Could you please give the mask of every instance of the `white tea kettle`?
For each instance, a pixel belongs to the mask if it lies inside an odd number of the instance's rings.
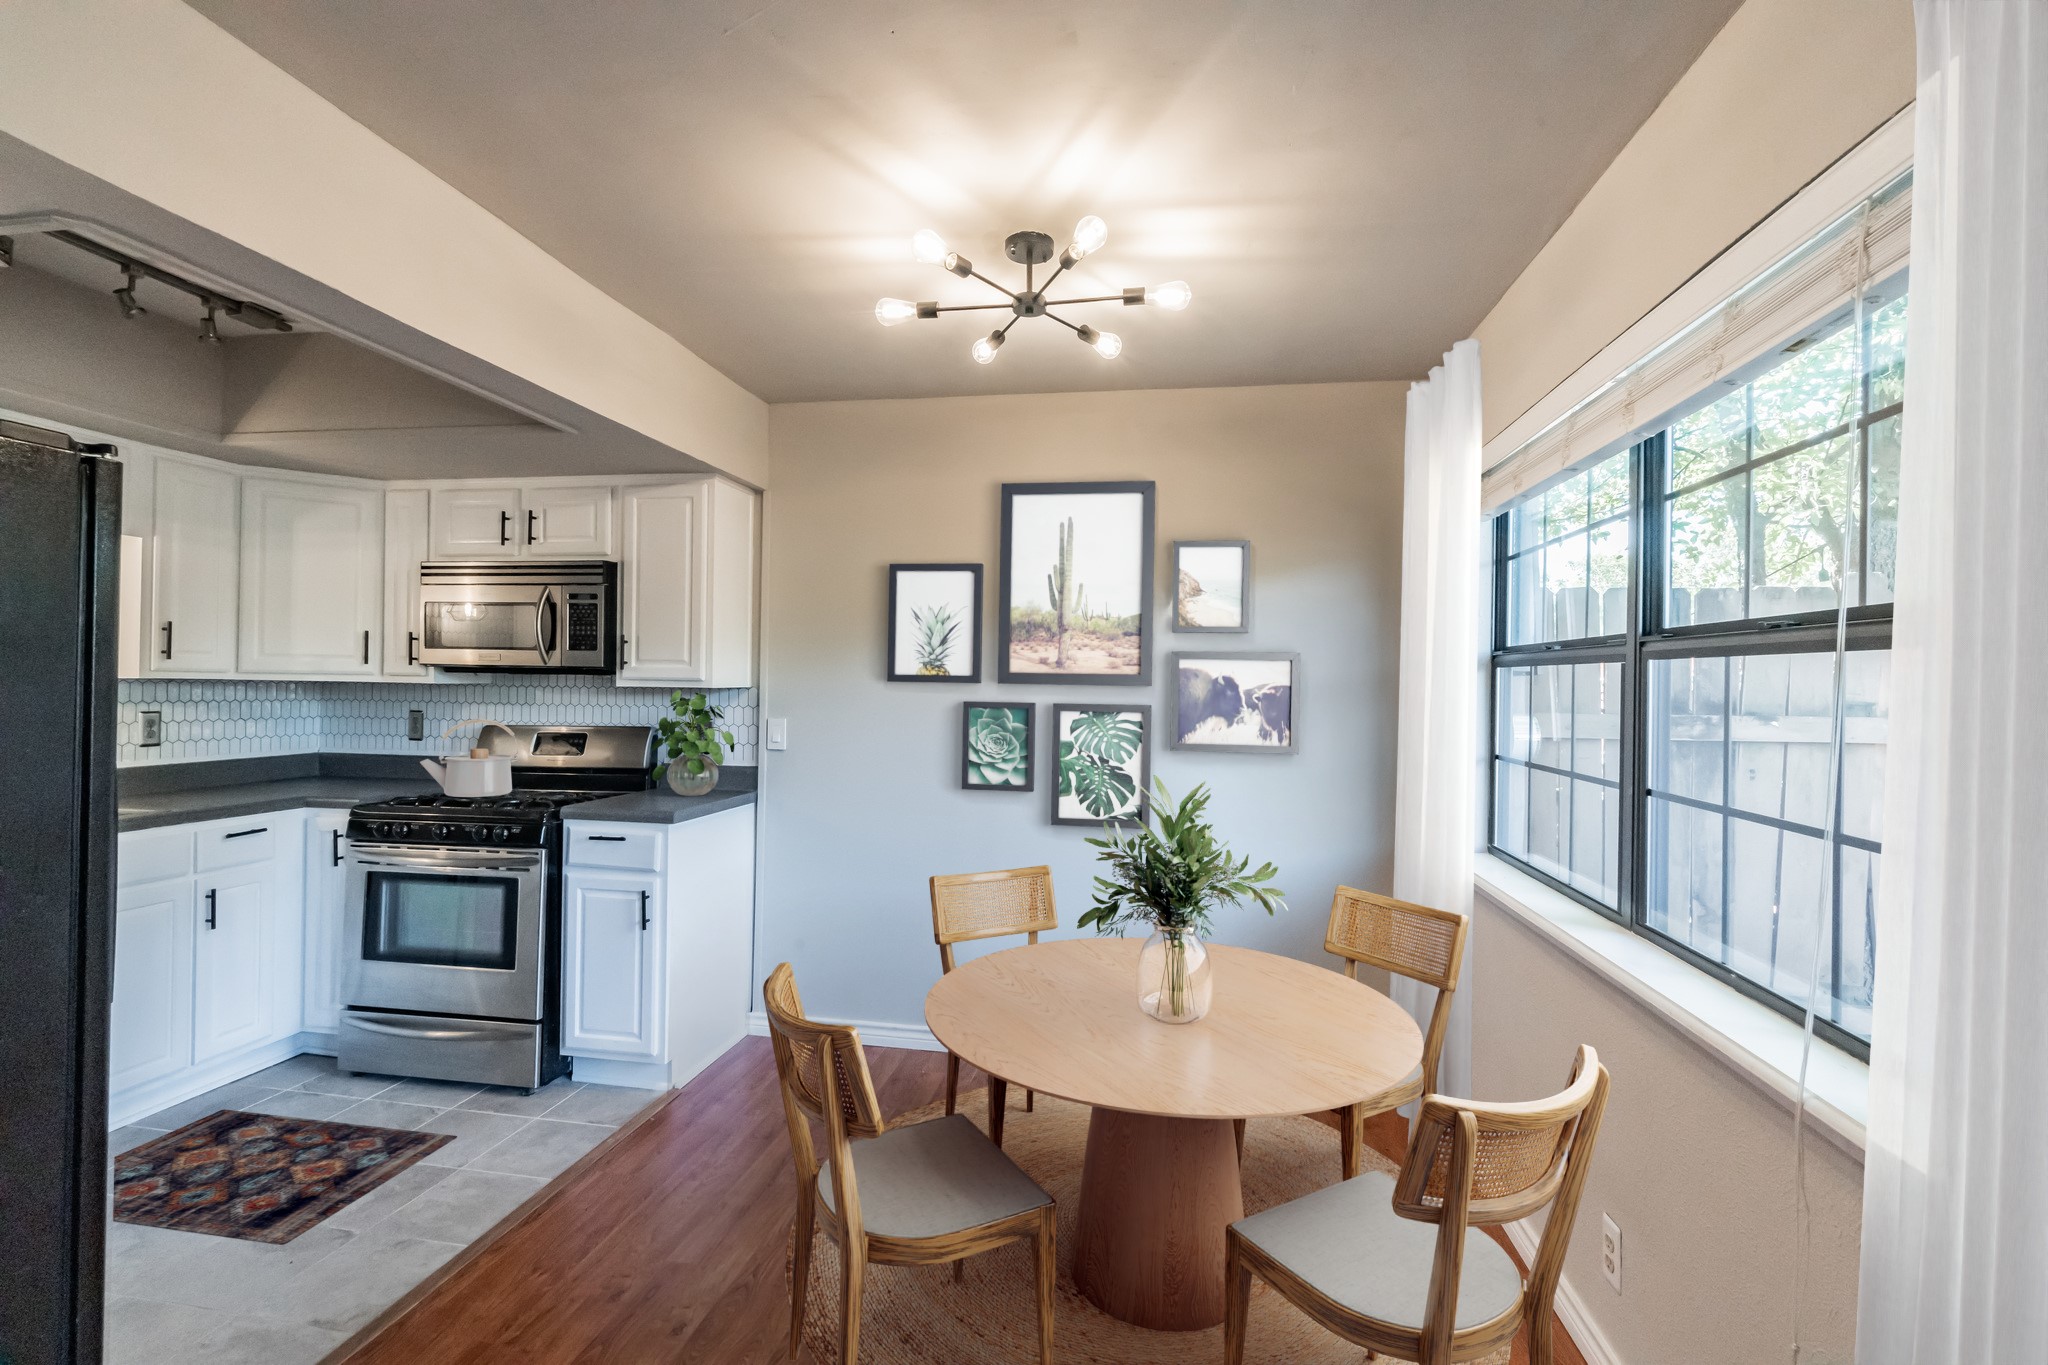
[[[466,754],[445,756],[439,761],[421,759],[421,765],[441,787],[446,795],[458,797],[488,797],[508,794],[512,789],[510,756],[492,754],[488,748],[472,747]],[[511,735],[511,729],[499,722],[473,719],[456,723],[444,730],[440,738],[446,739],[457,730],[476,723],[484,729],[496,727]]]

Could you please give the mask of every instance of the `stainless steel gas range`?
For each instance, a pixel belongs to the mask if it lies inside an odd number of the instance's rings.
[[[648,727],[514,727],[479,741],[513,759],[513,792],[497,797],[416,796],[355,806],[349,821],[342,1011],[336,1061],[343,1070],[528,1088],[543,1086],[569,1069],[560,1053],[562,808],[568,804],[649,786],[653,738]]]

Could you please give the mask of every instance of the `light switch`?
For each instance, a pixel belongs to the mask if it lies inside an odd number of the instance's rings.
[[[767,722],[767,736],[766,747],[770,750],[787,750],[787,718],[769,718]]]

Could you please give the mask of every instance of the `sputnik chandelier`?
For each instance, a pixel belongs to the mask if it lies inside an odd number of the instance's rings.
[[[937,232],[925,228],[914,235],[912,246],[916,261],[938,265],[958,277],[976,279],[1005,296],[1003,302],[949,305],[884,298],[877,302],[874,315],[883,326],[890,327],[915,319],[931,319],[948,312],[1005,309],[1014,315],[1002,326],[973,342],[970,353],[979,364],[991,364],[1013,326],[1021,319],[1044,317],[1068,328],[1105,359],[1115,359],[1121,352],[1122,340],[1116,333],[1072,322],[1051,312],[1051,308],[1116,301],[1126,306],[1154,305],[1174,312],[1187,308],[1192,296],[1187,282],[1173,281],[1159,286],[1127,288],[1116,294],[1060,299],[1047,297],[1052,285],[1070,268],[1105,245],[1108,231],[1103,219],[1090,214],[1077,224],[1072,242],[1058,256],[1058,266],[1042,284],[1034,286],[1035,269],[1054,259],[1054,238],[1041,231],[1022,231],[1011,234],[1004,243],[1008,259],[1025,267],[1023,291],[1010,290],[978,272],[969,260],[950,250]]]

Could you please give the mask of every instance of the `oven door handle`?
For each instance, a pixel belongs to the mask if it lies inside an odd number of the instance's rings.
[[[418,1024],[366,1019],[344,1012],[342,1021],[349,1027],[367,1032],[402,1038],[444,1041],[486,1041],[512,1036],[523,1036],[530,1031],[530,1026],[512,1025],[477,1025],[454,1027],[444,1021],[422,1019]]]
[[[382,850],[368,851],[359,848],[351,851],[349,859],[353,865],[455,875],[483,872],[531,873],[541,869],[543,859],[541,854],[489,853],[475,860],[435,857],[410,857]]]

